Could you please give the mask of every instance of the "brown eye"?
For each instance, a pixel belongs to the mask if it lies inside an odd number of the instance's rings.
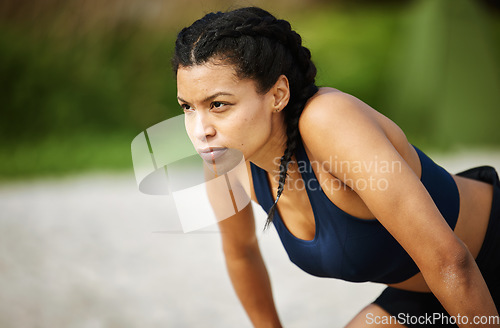
[[[211,108],[215,108],[217,109],[223,107],[225,104],[221,102],[213,102]]]
[[[187,112],[192,111],[192,108],[187,104],[181,104],[181,107],[184,112]]]

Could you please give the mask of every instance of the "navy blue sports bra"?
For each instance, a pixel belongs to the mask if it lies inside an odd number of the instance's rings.
[[[315,218],[315,237],[311,240],[300,239],[291,234],[276,211],[273,222],[290,260],[303,270],[315,276],[338,278],[353,282],[363,282],[370,281],[390,284],[404,281],[419,272],[418,267],[402,247],[377,219],[367,220],[358,218],[346,213],[332,203],[323,191],[312,169],[304,147],[300,144],[296,153],[298,163],[305,166],[301,171]],[[459,196],[458,189],[451,175],[414,146],[420,159],[422,170],[421,181],[429,193],[450,227],[454,230],[459,212]],[[274,202],[269,185],[266,172],[252,163],[251,168],[255,192],[258,202],[267,213]]]

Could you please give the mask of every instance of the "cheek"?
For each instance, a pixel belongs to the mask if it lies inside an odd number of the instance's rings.
[[[246,115],[239,120],[240,124],[234,129],[240,147],[241,146],[245,146],[251,147],[262,144],[268,139],[271,133],[271,119],[261,112],[250,115]]]
[[[195,144],[194,130],[195,126],[193,121],[191,120],[185,115],[184,124],[186,133],[191,141],[191,143]]]
[[[243,106],[239,107],[229,119],[219,126],[221,134],[224,135],[223,138],[230,142],[232,146],[242,150],[251,152],[266,142],[271,133],[271,123],[272,117],[265,109],[265,102],[259,99],[258,101],[250,101]]]
[[[249,126],[251,125],[260,130],[265,129],[269,126],[270,127],[272,118],[268,110],[266,110],[266,103],[263,98],[262,100],[254,102],[251,107],[248,107],[244,114],[244,118]]]
[[[238,125],[237,129],[243,131],[247,131],[254,132],[254,134],[260,134],[264,130],[266,130],[268,125],[269,121],[261,112],[247,112],[241,116],[238,120]]]

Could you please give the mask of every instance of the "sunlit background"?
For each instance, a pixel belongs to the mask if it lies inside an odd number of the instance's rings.
[[[69,1],[47,0],[37,2],[5,0],[0,4],[0,104],[2,112],[0,123],[0,175],[1,179],[26,178],[91,170],[131,169],[129,142],[135,135],[149,126],[180,113],[175,97],[176,93],[175,82],[170,69],[170,59],[176,34],[179,30],[207,12],[254,4],[259,5],[288,20],[303,37],[319,69],[318,82],[353,94],[400,124],[413,142],[423,146],[449,150],[456,146],[500,145],[499,111],[500,97],[500,29],[499,10],[494,1],[451,0],[419,1],[254,1],[141,1],[133,0],[93,1]]]
[[[176,100],[176,86],[169,64],[177,31],[206,13],[256,4],[289,21],[312,52],[318,71],[318,85],[335,87],[356,96],[401,125],[411,142],[434,155],[453,172],[475,165],[490,164],[500,169],[500,3],[493,0],[356,0],[203,1],[199,0],[74,0],[2,0],[0,4],[0,327],[250,327],[230,287],[216,235],[165,234],[172,205],[168,199],[142,195],[135,184],[130,151],[131,140],[144,129],[181,113]],[[287,257],[273,232],[263,236],[264,255],[269,262],[278,305],[287,327],[340,327],[380,290],[380,286],[368,285],[366,294],[360,286],[310,278],[287,262]],[[328,295],[317,296],[329,288]]]

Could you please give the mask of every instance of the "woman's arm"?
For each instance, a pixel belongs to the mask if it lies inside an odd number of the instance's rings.
[[[255,229],[255,221],[249,194],[255,199],[251,181],[250,165],[246,163],[226,174],[231,176],[226,181],[231,183],[230,189],[227,184],[206,184],[210,203],[219,222],[218,222],[228,273],[236,293],[252,323],[256,327],[267,327],[271,328],[282,327],[274,304],[270,281],[259,247]],[[205,167],[205,176],[208,181],[217,177],[213,171]],[[236,213],[230,217],[225,219],[224,213],[228,213],[228,205]],[[236,203],[240,204],[249,202],[243,209],[238,210]],[[228,190],[233,201],[228,203]]]
[[[251,204],[249,204],[242,211],[230,218],[219,222],[223,246],[228,272],[235,290],[250,319],[255,327],[281,327],[280,321],[274,304],[271,286],[269,278],[258,244],[255,232],[255,226],[253,213]]]
[[[390,131],[392,140],[388,139],[389,125],[388,120],[358,99],[340,92],[334,92],[319,96],[312,100],[302,115],[299,127],[306,146],[320,162],[329,163],[330,173],[341,180],[356,192],[374,215],[405,249],[419,267],[429,287],[450,314],[454,316],[468,316],[469,324],[461,327],[470,327],[474,315],[498,315],[497,311],[483,278],[472,256],[465,245],[458,239],[444,219],[418,177],[394,146],[396,142],[402,153],[408,154],[410,146],[403,134],[399,135],[395,128]],[[372,181],[375,186],[382,185],[388,188],[357,188],[359,181]],[[394,172],[378,169],[385,163],[395,163],[398,170]],[[346,169],[345,163],[364,163],[368,165],[357,165],[355,170]]]

